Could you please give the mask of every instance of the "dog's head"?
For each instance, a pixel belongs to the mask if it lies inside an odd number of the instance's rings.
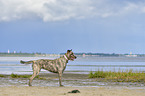
[[[75,61],[73,60],[77,58],[72,51],[72,48],[71,50],[67,50],[67,53],[65,54],[68,59],[69,60],[73,61]]]

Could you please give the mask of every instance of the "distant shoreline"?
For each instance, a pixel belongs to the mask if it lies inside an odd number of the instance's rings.
[[[122,54],[108,53],[73,53],[77,56],[85,57],[89,56],[104,57],[145,57],[145,54],[131,54],[133,53],[127,54]],[[62,56],[66,53],[55,54],[51,54],[39,53],[6,53],[0,52],[0,57],[42,57],[55,56],[59,56],[57,57]]]
[[[56,57],[61,55],[57,54],[48,54],[34,53],[0,53],[0,57],[49,57],[54,56],[52,57],[56,56]]]

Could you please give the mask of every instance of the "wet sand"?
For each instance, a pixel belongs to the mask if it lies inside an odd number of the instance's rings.
[[[96,79],[89,79],[87,74],[79,74],[65,73],[63,76],[62,84],[66,87],[59,87],[57,74],[49,73],[47,74],[40,74],[39,77],[44,79],[35,79],[32,84],[34,86],[30,87],[27,85],[28,81],[28,78],[11,78],[10,76],[2,77],[0,79],[0,96],[145,96],[145,89],[144,84],[136,83],[126,83],[108,82],[97,82]],[[77,89],[82,93],[67,93],[70,91],[74,90]]]

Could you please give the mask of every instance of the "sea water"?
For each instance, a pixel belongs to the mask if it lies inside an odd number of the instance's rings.
[[[97,70],[104,71],[124,71],[131,70],[135,72],[145,72],[145,57],[106,57],[88,56],[84,57],[80,56],[79,55],[77,59],[73,61],[69,61],[66,68],[65,72],[78,73],[84,74],[88,74],[91,71],[99,71]],[[20,60],[29,61],[29,60],[46,59],[55,59],[59,57],[0,57],[0,74],[13,74],[11,73],[18,74],[31,74],[33,73],[32,68],[32,64],[20,64]],[[41,72],[43,73],[47,73],[48,71],[42,69]]]

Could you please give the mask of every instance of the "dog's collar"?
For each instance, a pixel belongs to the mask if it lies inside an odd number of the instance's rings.
[[[67,55],[64,55],[65,59],[67,60],[69,59],[65,56]]]

